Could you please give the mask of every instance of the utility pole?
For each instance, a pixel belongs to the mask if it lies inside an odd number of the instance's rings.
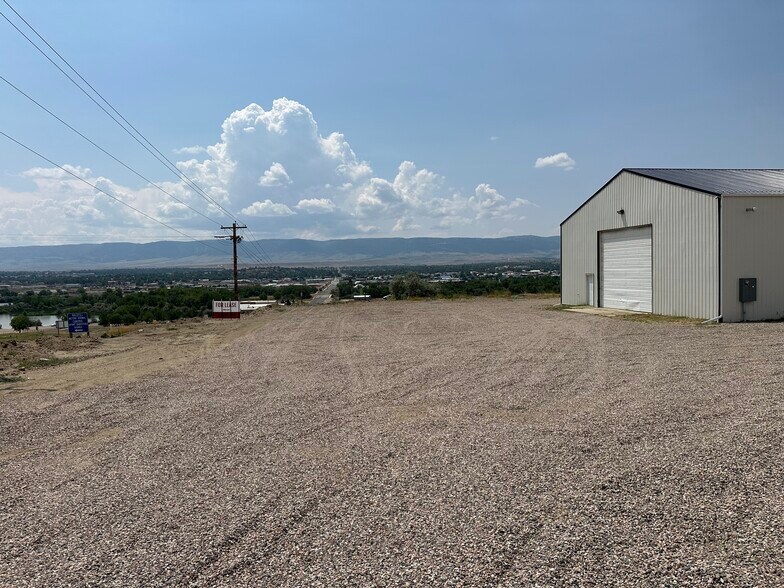
[[[215,238],[222,239],[230,239],[233,243],[233,265],[234,287],[234,298],[239,301],[238,286],[238,266],[237,245],[242,239],[242,237],[237,235],[237,230],[247,228],[247,225],[238,225],[237,222],[233,222],[231,226],[221,226],[222,230],[232,229],[232,235],[221,235],[215,236]]]

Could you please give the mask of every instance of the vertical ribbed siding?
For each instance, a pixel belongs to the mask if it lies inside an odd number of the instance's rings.
[[[600,283],[602,278],[597,258],[598,232],[606,230],[652,224],[653,256],[653,313],[710,319],[718,314],[719,279],[718,274],[718,206],[716,197],[633,174],[624,171],[562,225],[562,296],[564,304],[586,304],[585,274],[595,273]],[[626,211],[624,215],[616,214],[619,209]]]
[[[722,200],[722,312],[724,319],[730,322],[742,320],[742,309],[738,294],[738,279],[743,278],[757,278],[757,301],[746,305],[746,320],[784,319],[784,196],[767,195],[763,196],[726,196]],[[746,212],[747,207],[757,209]]]

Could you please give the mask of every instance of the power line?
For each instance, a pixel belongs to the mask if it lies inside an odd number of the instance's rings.
[[[243,247],[247,254],[247,256],[260,265],[268,265],[268,262],[263,259],[254,249],[248,246],[248,242],[247,237],[246,238],[243,230],[242,233],[242,238],[240,241],[240,245]]]
[[[24,233],[4,233],[0,232],[0,238],[28,239],[33,238],[45,239],[52,238],[71,238],[75,239],[94,238],[115,238],[121,235],[115,234],[98,234],[94,233],[70,234],[34,233],[36,234]],[[138,238],[153,239],[159,238],[170,240],[183,238],[169,235],[141,235],[137,234],[126,238],[140,239]],[[211,241],[212,235],[205,235],[203,238],[204,241]]]
[[[200,240],[146,213],[117,197],[109,193],[62,166],[11,136],[0,130],[0,134],[19,146],[75,178],[90,187],[132,210],[150,220],[194,241],[200,241]],[[206,243],[201,243],[204,245],[218,251],[222,254],[225,253],[215,247]]]
[[[248,248],[245,244],[245,239],[239,242],[240,247],[244,249],[247,253],[247,257],[248,257],[254,262],[261,265],[266,265],[266,262],[260,259],[257,254],[254,253],[252,249]]]
[[[244,243],[244,239],[238,243],[240,253],[243,253],[245,258],[246,258],[252,263],[258,263],[258,258],[251,249],[247,248]]]
[[[234,292],[235,300],[239,300],[238,269],[238,245],[242,240],[242,236],[237,233],[238,229],[248,228],[244,225],[239,225],[234,221],[231,226],[221,226],[221,229],[231,229],[233,233],[229,236],[215,236],[218,238],[230,239],[233,244],[233,270]]]
[[[238,224],[242,224],[237,217],[210,196],[187,175],[183,172],[167,157],[141,132],[129,121],[91,84],[71,65],[69,61],[52,46],[7,0],[1,0],[75,75],[137,134],[135,135],[127,128],[62,68],[36,43],[3,13],[0,14],[7,21],[35,48],[83,93],[103,111],[130,136],[161,163],[181,179],[199,195],[215,206]],[[272,260],[250,230],[249,231],[254,239],[251,243],[260,255],[267,258],[272,265]],[[149,147],[143,144],[136,135],[140,137]]]
[[[248,233],[251,235],[252,239],[246,239],[246,241],[252,245],[255,250],[258,257],[259,257],[261,265],[275,265],[272,259],[267,253],[258,241],[250,228],[247,228]]]
[[[268,263],[274,266],[274,263],[271,258],[264,249],[258,241],[250,228],[247,229],[251,236],[253,240],[249,241],[253,246],[258,254],[262,259],[267,258],[267,262],[263,261],[262,260],[262,264]]]
[[[248,230],[253,240],[251,241],[261,252],[269,261],[269,263],[274,265],[274,262],[271,257],[267,252],[262,245],[260,241],[256,236],[250,228]]]
[[[172,194],[130,166],[96,143],[28,94],[0,74],[0,80],[51,116],[72,131],[116,162],[140,178],[156,188],[171,198],[207,220],[215,224],[220,225],[218,221],[204,214]]]
[[[146,145],[113,115],[57,63],[32,39],[0,10],[0,15],[70,81],[133,139],[168,169],[184,181],[202,197],[215,206],[230,218],[237,219],[219,203],[209,196],[159,150],[141,133],[129,122],[90,84],[85,80],[81,74],[46,41],[41,34],[12,7],[7,1],[3,1],[72,71],[81,79],[132,129],[147,143],[153,148],[151,149]]]

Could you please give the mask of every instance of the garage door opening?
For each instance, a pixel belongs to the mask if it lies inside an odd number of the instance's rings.
[[[600,307],[645,312],[652,312],[652,227],[645,226],[600,233],[600,261],[601,265],[600,282]]]

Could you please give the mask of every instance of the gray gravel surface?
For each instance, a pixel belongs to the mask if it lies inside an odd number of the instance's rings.
[[[784,418],[782,397],[784,324],[702,326],[637,322],[546,310],[544,301],[475,299],[466,301],[394,302],[306,307],[270,314],[260,329],[188,367],[122,385],[70,393],[10,395],[0,401],[0,586],[781,586],[784,575]]]

